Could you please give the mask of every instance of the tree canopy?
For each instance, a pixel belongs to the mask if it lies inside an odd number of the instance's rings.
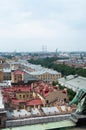
[[[32,60],[32,58],[29,62],[33,64],[39,64],[43,66],[44,67],[50,68],[62,73],[63,77],[64,75],[68,75],[73,74],[73,75],[77,74],[81,76],[86,77],[86,69],[80,68],[76,68],[68,66],[64,64],[57,64],[54,62],[58,59],[55,57],[56,58],[52,58],[46,57],[48,58],[40,58],[36,60]]]

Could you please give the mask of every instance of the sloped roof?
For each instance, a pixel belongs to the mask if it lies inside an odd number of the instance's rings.
[[[61,92],[63,91],[52,91],[54,92],[49,92],[47,96],[46,97],[46,102],[48,99],[48,103],[51,103],[58,99],[59,99],[63,100],[64,98],[68,99],[68,98],[67,94],[63,93]]]
[[[49,69],[40,69],[42,70],[38,70],[30,73],[32,75],[39,75],[47,73],[52,74],[59,74],[59,72]]]
[[[42,99],[34,99],[29,101],[28,100],[27,105],[31,106],[38,105],[42,105],[43,104],[41,100]]]
[[[26,100],[22,100],[12,99],[12,104],[14,104],[18,105],[20,103],[24,103],[25,101]]]

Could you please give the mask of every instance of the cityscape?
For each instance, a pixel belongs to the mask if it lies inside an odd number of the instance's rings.
[[[1,51],[0,56],[0,107],[0,119],[1,123],[0,127],[3,128],[9,128],[18,127],[22,126],[29,125],[53,122],[57,122],[67,120],[69,120],[71,114],[75,112],[77,108],[77,104],[69,105],[72,100],[77,92],[77,91],[81,89],[85,90],[86,86],[86,53],[84,52],[59,52],[55,51],[57,52],[37,53],[38,52],[32,53],[22,53],[12,52],[8,53],[6,52],[2,53]],[[69,67],[67,68],[69,72],[68,74],[65,72],[65,67]],[[71,72],[71,68],[73,69],[75,73]],[[61,65],[63,65],[64,69],[61,69]],[[59,68],[57,72],[57,69],[60,65],[60,70]],[[78,70],[77,73],[75,71]],[[79,73],[83,71],[83,73]]]
[[[86,0],[30,0],[2,0],[0,3],[0,130],[62,130],[86,130]]]

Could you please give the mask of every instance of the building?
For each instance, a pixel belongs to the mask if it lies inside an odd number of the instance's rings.
[[[6,116],[7,116],[6,127],[11,127],[30,124],[41,123],[46,123],[48,122],[61,120],[64,118],[66,119],[66,114],[70,114],[72,111],[72,107],[71,107],[68,105],[69,99],[68,100],[67,90],[59,90],[59,86],[51,86],[51,84],[47,83],[46,85],[44,82],[40,81],[41,82],[35,82],[28,86],[29,85],[18,85],[12,86],[8,88],[3,88],[2,95],[3,93],[3,99],[5,106],[6,111],[7,109]],[[5,116],[6,115],[3,115],[4,119],[6,119]],[[61,115],[63,118],[60,118]],[[52,121],[51,119],[52,117]]]
[[[3,82],[3,80],[11,80],[11,69],[6,67],[8,66],[8,64],[2,63],[0,65],[0,82]]]
[[[12,84],[23,84],[21,83],[25,84],[29,84],[35,81],[39,81],[38,77],[37,79],[36,76],[34,76],[30,74],[26,71],[23,71],[19,69],[17,70],[12,71],[11,75],[12,79]]]
[[[65,91],[59,90],[59,87],[58,86],[54,86],[54,87],[48,84],[44,84],[46,83],[39,81],[41,82],[37,82],[30,84],[32,85],[22,85],[16,86],[16,85],[13,87],[5,88],[3,89],[3,93],[4,101],[6,109],[10,109],[8,108],[15,109],[27,109],[36,107],[37,108],[45,106],[51,106],[60,105],[64,105],[68,103],[69,102],[68,98],[67,91]]]
[[[86,78],[81,76],[75,75],[68,75],[70,76],[63,77],[59,79],[58,80],[58,81],[61,85],[69,88],[72,89],[72,90],[77,92],[78,89],[86,89]]]
[[[5,59],[4,58],[0,58],[0,62],[1,64],[5,62]]]
[[[43,102],[42,101],[37,94],[37,92],[33,92],[31,88],[31,86],[25,86],[27,85],[23,86],[17,86],[9,88],[4,88],[3,90],[3,94],[5,106],[6,109],[29,109],[31,106],[31,108],[34,107],[38,107],[39,105],[43,106]]]
[[[4,75],[3,71],[0,71],[0,81],[1,83],[4,79]]]
[[[0,91],[0,128],[1,128],[5,127],[6,115],[6,111],[4,109],[3,98],[1,93],[1,89]]]
[[[61,78],[61,73],[58,72],[50,69],[43,69],[39,71],[31,72],[30,74],[43,81],[48,82],[57,81],[57,79]]]
[[[64,104],[69,102],[68,96],[67,95],[67,91],[62,91],[64,90],[61,91],[60,89],[59,91],[55,91],[51,92],[46,96],[46,100],[50,106],[56,106],[56,105],[60,106],[64,105]]]
[[[10,63],[10,65],[12,69],[15,68],[17,68],[15,70],[21,69],[21,70],[25,72],[30,76],[38,79],[44,81],[48,82],[57,81],[58,78],[61,78],[61,73],[51,69],[45,68],[40,65],[36,65],[28,63],[25,61],[21,61],[23,60],[20,61],[13,63],[14,62]],[[13,79],[12,81],[14,82]]]
[[[25,72],[21,70],[17,69],[19,70],[16,70],[12,71],[11,75],[12,79],[12,83],[18,83],[24,81],[24,76]]]
[[[4,80],[11,80],[11,69],[7,68],[4,68],[3,70],[4,76]]]

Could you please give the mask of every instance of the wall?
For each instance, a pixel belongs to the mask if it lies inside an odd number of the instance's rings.
[[[50,116],[40,117],[28,118],[16,120],[7,120],[6,123],[6,127],[12,127],[19,126],[28,125],[37,124],[44,123],[55,122],[64,120],[69,119],[71,115],[69,114],[65,114],[67,115],[60,115]]]

